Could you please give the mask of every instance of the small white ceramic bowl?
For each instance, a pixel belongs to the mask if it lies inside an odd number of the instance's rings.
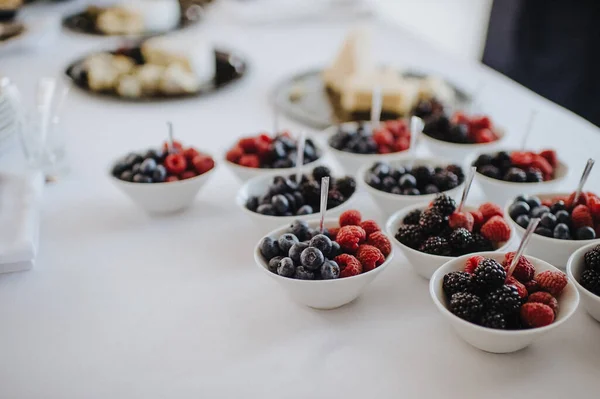
[[[496,127],[495,132],[498,136],[498,140],[489,143],[473,144],[463,144],[444,141],[434,138],[426,134],[422,134],[421,137],[429,150],[433,155],[442,156],[455,162],[460,163],[469,158],[474,152],[492,152],[501,145],[505,138],[505,134],[504,130]]]
[[[223,162],[233,173],[240,181],[244,182],[250,179],[258,176],[273,175],[287,175],[295,172],[296,168],[295,167],[287,168],[252,168],[239,165],[228,160],[223,155]],[[304,164],[302,168],[303,171],[310,171],[315,167],[322,164],[324,154],[317,140],[307,135],[307,139],[311,139],[315,146],[318,156],[317,160]],[[227,151],[237,144],[237,140],[234,144],[229,147]]]
[[[443,264],[457,258],[449,256],[444,256],[428,254],[409,247],[398,241],[395,237],[399,227],[403,225],[403,220],[407,214],[414,210],[419,209],[423,210],[427,208],[430,203],[424,202],[403,209],[393,214],[386,222],[386,232],[392,241],[402,251],[417,274],[426,279],[430,279],[436,270]],[[511,237],[508,241],[501,244],[495,251],[507,251],[515,235],[514,231],[511,227]],[[463,208],[468,211],[473,211],[478,208],[466,206]]]
[[[389,254],[384,263],[372,270],[356,276],[341,278],[333,280],[325,280],[309,281],[283,277],[268,270],[268,264],[262,256],[259,248],[260,240],[254,251],[254,255],[257,266],[265,273],[279,283],[295,302],[317,309],[334,309],[350,303],[358,297],[364,290],[390,263],[394,255],[394,250]],[[277,239],[282,234],[289,232],[289,223],[267,234],[267,236]],[[338,219],[325,219],[325,227],[339,227]],[[308,220],[309,226],[316,229],[319,225],[319,219]]]
[[[476,171],[476,180],[480,186],[486,198],[490,198],[499,203],[503,203],[522,194],[527,195],[538,192],[550,192],[560,185],[568,177],[569,169],[565,163],[560,160],[555,170],[555,178],[548,181],[536,183],[523,183],[509,182],[491,178]],[[479,153],[471,159],[468,164],[470,167],[479,155],[492,153],[501,151],[504,149],[498,149],[491,152],[486,151]],[[510,152],[515,150],[504,150]]]
[[[537,234],[533,234],[527,247],[525,253],[529,255],[537,257],[550,263],[563,270],[564,270],[570,257],[573,252],[584,246],[592,243],[596,244],[600,244],[600,238],[589,240],[564,240],[547,237]],[[517,224],[509,215],[508,210],[513,201],[513,198],[506,203],[504,211],[506,217],[511,223],[519,239],[524,235],[525,229]],[[571,193],[552,193],[550,194],[533,194],[530,196],[536,196],[542,200],[549,199],[560,196],[567,196]]]
[[[330,153],[342,167],[344,172],[355,176],[358,171],[363,165],[372,164],[379,161],[384,162],[389,162],[395,160],[406,158],[410,155],[410,149],[403,151],[386,154],[358,154],[339,150],[332,147],[329,143],[329,139],[336,133],[341,126],[350,129],[357,129],[360,123],[356,122],[347,122],[340,125],[331,126],[323,131],[324,144]],[[371,124],[368,122],[362,122],[368,128]]]
[[[451,313],[447,308],[448,304],[442,287],[444,275],[451,272],[464,270],[466,260],[473,254],[469,254],[454,259],[446,263],[435,272],[430,281],[430,294],[437,308],[450,323],[460,337],[473,346],[483,351],[495,353],[508,353],[520,350],[528,346],[537,338],[549,331],[558,327],[573,315],[579,303],[579,295],[571,280],[557,299],[559,304],[558,315],[553,323],[544,327],[521,330],[500,330],[483,327],[464,320]],[[539,259],[527,256],[536,269],[536,274],[549,270],[559,271],[549,263]],[[482,252],[477,254],[485,257],[494,259],[500,262],[504,260],[505,252]]]
[[[273,216],[260,214],[247,209],[245,205],[248,199],[252,196],[256,196],[260,197],[267,193],[268,189],[272,182],[275,175],[266,175],[253,178],[245,182],[239,190],[236,199],[236,204],[260,226],[263,231],[272,230],[284,224],[289,224],[295,220],[309,220],[319,216],[318,209],[315,210],[316,213],[305,215],[281,216]],[[327,211],[328,216],[340,215],[344,210],[352,209],[357,194],[356,190],[344,203]],[[289,172],[281,176],[290,176]]]
[[[409,195],[401,195],[389,193],[372,187],[366,182],[366,178],[369,171],[375,163],[365,164],[359,171],[356,177],[357,182],[367,191],[385,215],[389,215],[407,206],[414,205],[418,203],[431,201],[439,194]],[[439,166],[445,167],[453,163],[439,158],[420,158],[411,156],[405,159],[386,162],[392,167],[411,165],[414,166],[430,166],[434,167]],[[453,189],[442,192],[455,199],[463,191],[464,181]]]
[[[117,178],[109,171],[109,176],[114,185],[127,195],[133,202],[149,214],[161,214],[177,212],[190,206],[201,188],[213,174],[217,166],[216,162],[214,166],[211,170],[192,178],[173,182],[153,183],[137,183],[124,181]],[[207,152],[201,151],[202,154],[211,155]],[[117,161],[111,164],[111,168]]]
[[[567,264],[567,273],[570,279],[574,284],[579,292],[581,297],[581,301],[583,306],[590,315],[596,320],[600,322],[600,296],[594,294],[582,286],[579,282],[581,275],[585,269],[584,254],[599,245],[598,243],[592,243],[580,248],[571,255]]]

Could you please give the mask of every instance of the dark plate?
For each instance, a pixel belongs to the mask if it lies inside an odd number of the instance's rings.
[[[95,22],[96,18],[86,10],[82,11],[82,12],[65,17],[62,22],[63,27],[74,32],[92,35],[105,36],[120,36],[118,35],[108,35],[96,29]],[[201,20],[202,11],[203,9],[201,5],[193,3],[187,4],[180,2],[181,8],[181,18],[179,24],[174,30],[179,30],[195,24]],[[153,32],[149,31],[140,34],[139,36],[151,36],[163,34],[168,32]],[[131,37],[131,35],[126,36]]]
[[[325,88],[321,76],[322,70],[313,70],[290,77],[277,85],[272,93],[272,101],[276,109],[292,119],[309,126],[316,128],[323,129],[334,124],[351,121],[370,120],[369,112],[354,113],[350,114],[342,110],[340,104],[338,96]],[[462,108],[471,103],[471,97],[453,84],[448,84],[454,89],[457,100],[456,104],[444,104],[452,108]],[[391,113],[384,113],[380,116],[382,120],[395,119],[405,116]],[[402,73],[406,77],[426,77],[425,73],[411,72]],[[301,95],[295,95],[297,91]]]
[[[243,77],[247,72],[248,67],[246,61],[239,56],[233,53],[221,50],[215,50],[216,74],[213,80],[206,82],[201,86],[200,90],[193,94],[171,95],[159,95],[136,98],[123,97],[112,91],[100,92],[96,92],[91,90],[88,85],[86,73],[83,66],[84,58],[76,61],[68,66],[65,72],[77,87],[89,93],[105,97],[134,102],[162,101],[167,100],[197,97],[209,94],[219,90]],[[111,52],[113,54],[120,54],[128,56],[134,59],[137,64],[143,64],[144,62],[140,47],[139,46]]]

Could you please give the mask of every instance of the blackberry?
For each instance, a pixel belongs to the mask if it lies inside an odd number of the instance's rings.
[[[472,279],[472,275],[466,272],[462,271],[459,271],[446,274],[443,279],[443,289],[447,296],[450,297],[454,294],[460,292],[466,292],[470,291],[471,287]]]
[[[503,286],[489,293],[484,299],[484,303],[487,309],[492,310],[505,315],[509,315],[515,313],[520,309],[521,299],[516,288],[511,285],[503,285]]]
[[[434,185],[438,187],[440,191],[446,191],[454,188],[458,186],[459,182],[458,181],[458,177],[453,173],[447,170],[442,170],[434,175],[432,179]]]
[[[473,240],[469,252],[478,252],[493,251],[494,249],[492,242],[479,233],[472,233],[472,238]]]
[[[586,267],[589,269],[596,270],[594,271],[600,272],[600,252],[597,246],[596,248],[589,251],[584,255],[585,263]]]
[[[427,234],[433,233],[442,229],[444,222],[443,216],[436,211],[432,209],[427,209],[420,214],[419,224],[426,235]]]
[[[447,166],[446,170],[453,173],[457,176],[459,183],[459,184],[463,182],[465,178],[464,172],[461,166],[460,166],[456,164],[452,164]]]
[[[500,170],[496,167],[492,165],[483,165],[485,166],[478,167],[477,171],[485,176],[495,179],[500,179]]]
[[[593,270],[588,269],[583,272],[580,279],[580,282],[582,286],[594,294],[600,296],[600,272]]]
[[[474,283],[477,289],[483,292],[489,292],[503,286],[506,279],[506,272],[502,265],[493,259],[488,258],[479,262],[478,266],[474,271]]]
[[[315,181],[320,182],[323,177],[331,177],[331,171],[328,167],[324,166],[318,166],[313,169],[312,174],[313,177]]]
[[[419,247],[419,251],[430,254],[442,256],[450,256],[451,252],[450,246],[447,240],[441,237],[434,236],[429,238]]]
[[[452,248],[461,251],[467,250],[474,242],[472,234],[465,228],[460,227],[452,232],[449,237],[448,240]]]
[[[440,194],[434,199],[433,203],[432,208],[442,215],[447,216],[451,215],[456,209],[456,202],[450,197],[444,194]]]
[[[527,180],[527,176],[525,172],[521,169],[516,167],[513,167],[509,168],[505,175],[504,174],[503,180],[513,182],[526,182]]]
[[[421,214],[421,210],[417,209],[414,210],[410,212],[404,217],[403,222],[406,225],[415,225],[419,224],[419,222]]]
[[[503,329],[503,330],[508,328],[508,324],[504,314],[491,310],[487,310],[483,315],[480,321],[480,325],[484,327],[496,329]]]
[[[308,181],[301,184],[300,189],[306,203],[312,206],[314,205],[318,205],[320,200],[320,183],[313,181]]]
[[[398,241],[407,246],[415,249],[419,247],[424,238],[424,235],[419,225],[402,225],[399,229],[395,236]]]
[[[434,174],[434,169],[430,166],[424,165],[422,166],[417,166],[413,168],[411,173],[416,179],[419,185],[424,186],[430,182]]]
[[[483,304],[480,298],[476,295],[471,293],[460,292],[453,295],[450,300],[449,309],[451,313],[462,319],[472,322],[477,322],[480,318],[483,308]]]
[[[543,180],[543,175],[541,171],[537,168],[529,168],[526,170],[526,174],[527,182],[542,182]]]
[[[357,185],[355,179],[349,176],[347,176],[336,180],[335,184],[335,188],[347,198],[351,196],[356,190]]]
[[[480,154],[473,164],[473,166],[477,167],[478,169],[483,166],[487,165],[491,165],[493,157],[489,154]]]
[[[328,194],[327,210],[338,206],[345,202],[346,198],[344,197],[342,193],[337,190],[330,190]],[[315,208],[317,209],[320,207],[316,206]]]

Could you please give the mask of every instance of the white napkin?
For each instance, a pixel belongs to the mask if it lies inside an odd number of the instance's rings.
[[[4,273],[30,269],[33,265],[37,253],[39,233],[40,215],[44,178],[41,173],[22,175],[0,173],[0,227],[0,273]]]

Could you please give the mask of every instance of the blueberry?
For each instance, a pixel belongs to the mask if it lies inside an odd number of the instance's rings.
[[[530,214],[531,217],[538,218],[542,216],[543,214],[551,212],[547,206],[538,206],[536,207],[531,209]]]
[[[313,247],[318,249],[324,254],[329,254],[331,250],[332,246],[332,242],[326,235],[322,234],[317,234],[310,240],[309,247]]]
[[[439,193],[439,191],[438,187],[432,184],[427,184],[429,185],[426,185],[423,191],[424,191],[424,194],[432,194]]]
[[[271,200],[271,203],[276,212],[281,213],[281,214],[286,213],[289,209],[289,202],[285,196],[280,194],[273,196]]]
[[[549,212],[544,214],[541,217],[540,223],[539,225],[547,228],[553,230],[555,226],[557,221],[556,216]]]
[[[434,168],[430,166],[425,165],[421,166],[417,166],[412,169],[412,174],[416,179],[419,184],[419,186],[423,186],[429,183],[435,173]]]
[[[531,209],[541,206],[541,201],[538,197],[532,196],[526,198],[526,202],[527,202]]]
[[[133,181],[133,175],[132,171],[129,170],[123,171],[119,177],[122,180],[130,182]]]
[[[530,198],[524,195],[518,195],[514,200],[514,202],[528,202],[529,199]],[[528,204],[529,206],[529,203]]]
[[[544,236],[549,237],[553,237],[553,231],[545,227],[541,226],[538,225],[538,226],[535,231],[535,233]]]
[[[399,180],[399,186],[404,189],[416,187],[417,183],[416,178],[411,174],[406,173],[408,174],[403,175]]]
[[[295,273],[293,277],[296,279],[305,280],[313,280],[315,279],[315,275],[313,272],[302,266],[300,266],[296,268]]]
[[[293,196],[295,200],[296,207],[297,209],[304,205],[305,203],[304,198],[300,192],[299,191],[295,191],[293,194]]]
[[[551,205],[550,210],[553,214],[557,215],[558,212],[566,210],[566,206],[563,200],[560,200]]]
[[[318,249],[313,247],[309,247],[304,250],[301,255],[301,264],[307,268],[311,270],[316,270],[323,264],[324,260],[324,256],[322,252]]]
[[[389,193],[397,195],[401,195],[403,190],[398,186],[394,186]]]
[[[277,270],[277,274],[284,277],[293,277],[295,276],[296,268],[293,261],[288,257],[285,257],[280,260]]]
[[[564,210],[558,210],[555,215],[557,220],[557,223],[561,223],[563,224],[570,225],[571,221],[571,217],[568,211]]]
[[[127,164],[123,161],[119,161],[113,166],[112,171],[113,176],[118,177],[124,172],[128,169]]]
[[[280,262],[282,258],[281,256],[275,256],[277,257],[273,257],[268,263],[268,268],[271,272],[276,273]]]
[[[590,227],[586,226],[585,226],[578,229],[577,230],[575,235],[578,240],[587,240],[594,239],[596,236],[594,229]]]
[[[485,166],[478,167],[477,171],[485,176],[495,179],[499,179],[500,177],[500,172],[498,168],[492,165],[483,165]]]
[[[153,173],[152,174],[152,178],[154,182],[164,182],[167,176],[167,172],[165,167],[162,165],[157,165]]]
[[[295,244],[289,249],[289,254],[288,252],[289,257],[293,260],[296,265],[300,265],[301,263],[301,255],[303,251],[307,248],[308,248],[308,244],[304,242],[300,242]]]
[[[530,168],[526,170],[526,174],[527,182],[537,183],[538,182],[542,182],[543,180],[543,175],[541,171],[539,169],[535,168]]]
[[[374,174],[381,179],[383,179],[388,176],[390,175],[390,166],[384,163],[379,162],[373,166],[372,170],[373,174]]]
[[[124,161],[128,168],[132,168],[134,164],[140,163],[144,160],[143,159],[141,155],[135,153],[131,153],[126,156],[126,157]]]
[[[389,176],[383,178],[381,186],[382,186],[383,190],[387,192],[391,192],[392,188],[396,186],[396,181],[393,177]]]
[[[518,225],[524,228],[527,228],[530,221],[530,219],[528,215],[519,215],[515,220]]]
[[[487,154],[482,154],[477,158],[473,164],[473,166],[479,167],[487,165],[491,165],[493,159],[491,155]]]
[[[256,210],[257,213],[270,216],[276,216],[276,214],[275,210],[272,205],[268,204],[260,204]]]
[[[278,244],[280,249],[281,254],[288,254],[290,249],[294,244],[299,243],[299,240],[294,234],[288,233],[281,235],[278,240]]]
[[[276,256],[280,255],[280,249],[277,241],[270,237],[264,237],[259,244],[259,248],[261,253],[265,259],[270,260]]]
[[[567,240],[571,239],[569,227],[566,224],[562,223],[558,223],[555,227],[553,233],[553,237],[559,239],[563,239]]]
[[[456,124],[451,127],[449,133],[450,138],[452,142],[461,143],[467,143],[468,141],[468,133],[469,129],[467,125],[463,124]]]
[[[332,259],[341,254],[342,253],[340,245],[336,241],[332,241],[332,246],[330,252],[326,254],[327,258]]]
[[[254,196],[252,196],[248,198],[245,205],[247,209],[252,210],[250,211],[256,212],[257,209],[259,205],[259,201],[258,197]]]
[[[516,182],[520,183],[525,182],[527,181],[527,177],[526,173],[522,169],[515,167],[510,167],[503,177],[503,180],[511,182]]]
[[[140,173],[141,165],[141,163],[137,162],[139,163],[134,164],[131,168],[131,170],[134,175]]]
[[[372,173],[368,175],[366,181],[369,186],[379,189],[380,188],[382,183],[380,178],[376,175]]]
[[[529,214],[530,210],[530,209],[529,205],[525,202],[514,202],[509,208],[509,214],[512,219],[516,220],[516,218],[520,215],[525,215]]]
[[[321,267],[321,275],[322,279],[328,280],[329,279],[335,279],[339,277],[340,270],[339,266],[336,262],[331,260],[326,260]]]
[[[304,221],[300,220],[294,220],[296,221],[292,222],[290,227],[293,234],[297,236],[300,241],[303,241],[308,240],[309,228],[308,223]]]
[[[163,153],[160,149],[148,149],[142,156],[144,159],[151,158],[155,160],[156,162],[160,162],[162,159],[164,154]]]
[[[138,173],[133,176],[133,182],[138,183],[152,183],[152,178],[148,176],[146,176],[140,173]]]
[[[402,166],[398,166],[398,167],[392,169],[390,175],[391,176],[396,180],[398,181],[402,175],[403,175],[406,173],[406,169]]]
[[[312,214],[314,213],[313,208],[309,205],[303,205],[297,210],[296,215],[307,215]]]
[[[288,208],[290,212],[294,212],[297,210],[297,206],[295,198],[291,193],[285,193],[284,195],[287,200],[289,204],[289,208]]]
[[[419,190],[415,188],[406,188],[408,189],[404,189],[402,193],[404,195],[414,196],[415,195],[419,195],[421,194]]]

